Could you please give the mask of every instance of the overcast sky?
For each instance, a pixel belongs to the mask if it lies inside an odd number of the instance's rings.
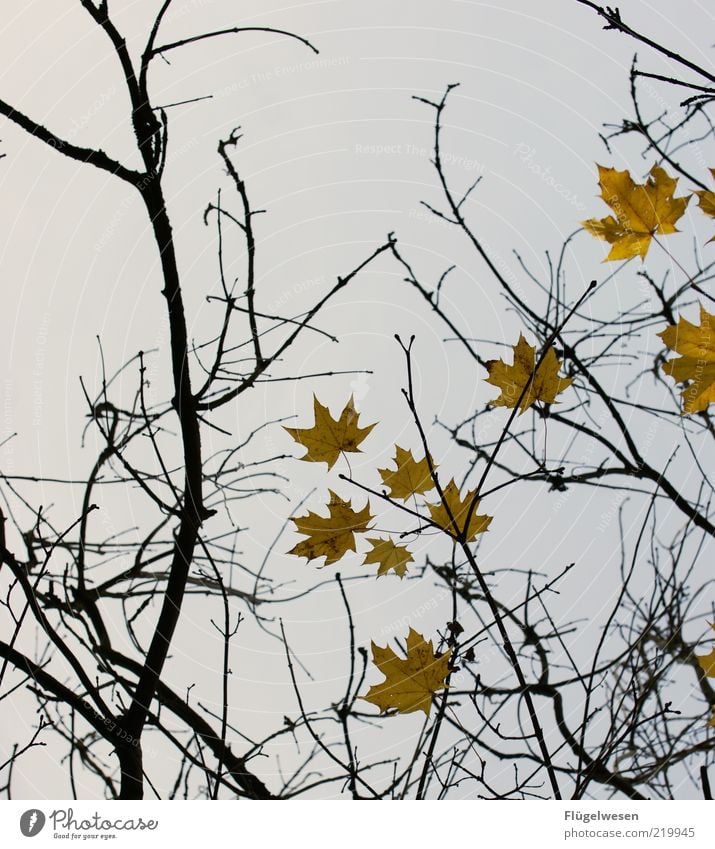
[[[438,199],[430,156],[434,115],[412,96],[439,98],[449,83],[459,83],[444,119],[449,170],[465,183],[484,178],[467,211],[501,268],[515,274],[514,248],[537,274],[583,218],[605,214],[597,198],[595,161],[643,174],[651,167],[635,144],[624,142],[609,155],[599,138],[603,125],[629,115],[628,71],[636,45],[602,29],[594,13],[572,0],[486,2],[464,0],[329,0],[307,3],[212,0],[177,0],[161,41],[228,26],[273,26],[299,33],[320,49],[318,56],[296,41],[255,32],[188,47],[153,65],[151,87],[156,105],[165,105],[171,120],[167,180],[191,332],[197,339],[210,336],[219,318],[204,298],[217,284],[215,233],[202,224],[202,211],[220,186],[230,195],[215,148],[238,125],[243,135],[235,160],[255,205],[268,211],[259,217],[258,302],[262,312],[298,314],[393,232],[428,281],[453,262],[459,267],[446,297],[457,305],[466,335],[515,341],[519,327],[457,236],[428,216],[419,201]],[[101,376],[97,336],[110,372],[141,349],[157,348],[155,390],[166,388],[166,331],[157,260],[138,198],[116,179],[65,160],[3,120],[0,136],[0,286],[1,439],[19,434],[0,450],[2,471],[64,477],[86,475],[96,455],[96,442],[79,443],[86,413],[79,377],[96,390]],[[341,342],[307,334],[281,373],[312,373],[326,369],[369,369],[373,374],[281,384],[255,391],[250,404],[227,411],[220,421],[241,439],[263,420],[294,416],[302,427],[311,423],[313,391],[337,414],[352,391],[366,422],[380,421],[379,434],[351,466],[357,477],[388,463],[394,442],[418,448],[400,393],[405,374],[393,334],[417,334],[414,363],[424,421],[456,419],[494,396],[395,271],[385,260],[364,274],[325,313],[320,324]],[[137,165],[121,76],[103,37],[74,0],[4,0],[0,37],[0,96],[74,143],[100,147],[129,165]],[[294,708],[277,642],[260,641],[248,627],[237,637],[236,716],[253,728],[269,727]],[[343,611],[332,593],[282,611],[296,648],[323,686],[307,697],[314,706],[336,698],[330,684],[345,668]],[[714,16],[706,3],[626,0],[619,8],[633,24],[709,65]],[[535,518],[520,527],[518,541],[495,523],[491,565],[515,564],[555,570],[583,552],[583,534],[558,531],[558,544],[530,494],[518,509],[533,508]],[[372,637],[383,645],[405,613],[419,611],[419,629],[431,634],[445,623],[444,609],[421,609],[435,590],[396,580],[376,600],[374,586],[354,590],[363,643]],[[244,550],[249,563],[260,557],[298,501],[313,487],[325,493],[325,469],[292,462],[279,469],[290,478],[285,499],[264,496],[248,507]],[[178,634],[171,673],[181,688],[197,680],[208,705],[219,696],[217,677],[205,668],[218,649],[206,610],[190,607]],[[40,797],[67,794],[64,769],[31,752],[17,772],[17,793]],[[140,49],[155,0],[110,0],[111,11],[135,52]],[[301,586],[316,580],[315,567],[283,554],[298,538],[287,532],[269,566],[272,577]],[[574,292],[601,272],[602,245],[581,234],[570,272]],[[253,458],[272,453],[300,453],[277,426],[256,440]],[[446,477],[462,473],[464,459],[437,429],[433,441]],[[32,721],[5,708],[10,724],[0,723],[0,754],[15,738],[11,730]],[[132,505],[123,504],[110,519],[113,528],[133,524]],[[55,508],[68,521],[77,515],[80,494]],[[606,509],[586,495],[571,518]],[[584,554],[592,565],[612,557],[611,548]],[[33,493],[34,503],[57,502],[56,491]],[[344,574],[359,574],[357,558],[344,567]],[[398,734],[415,730],[408,716]],[[662,94],[653,90],[652,112]]]

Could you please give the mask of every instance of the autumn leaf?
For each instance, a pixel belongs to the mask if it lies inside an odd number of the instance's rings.
[[[690,197],[674,197],[677,181],[655,164],[644,184],[635,184],[628,171],[620,171],[598,165],[601,197],[615,214],[601,219],[589,219],[581,223],[591,234],[608,242],[613,246],[604,261],[620,260],[638,256],[644,259],[654,235],[664,235],[678,232],[675,223],[685,212]]]
[[[485,364],[490,376],[484,380],[502,390],[498,398],[490,402],[492,406],[505,406],[511,408],[515,407],[524,389],[528,386],[519,405],[521,415],[536,401],[547,403],[554,403],[556,396],[565,390],[572,382],[572,378],[561,378],[558,373],[562,363],[557,356],[552,346],[548,349],[535,374],[535,348],[529,345],[522,333],[513,349],[513,366],[500,360],[492,360]]]
[[[426,642],[423,636],[410,628],[406,642],[406,658],[401,658],[389,647],[381,648],[372,642],[372,654],[373,662],[385,677],[385,681],[371,687],[368,693],[363,699],[377,706],[382,712],[394,707],[400,714],[421,710],[429,716],[433,695],[447,686],[445,680],[449,673],[449,661],[451,654],[451,649],[440,655],[435,655],[432,642]]]
[[[668,348],[682,356],[663,364],[663,370],[677,382],[687,384],[681,393],[684,413],[692,413],[705,410],[709,404],[715,401],[715,315],[710,314],[700,305],[700,326],[694,325],[681,316],[677,324],[669,326],[658,334]]]
[[[308,449],[306,454],[299,459],[314,462],[326,462],[330,470],[342,452],[360,452],[359,446],[376,424],[372,424],[362,428],[358,426],[359,413],[355,409],[353,397],[351,395],[338,420],[333,419],[328,408],[322,405],[314,395],[314,425],[309,428],[283,427],[298,443]]]
[[[698,196],[698,204],[701,210],[708,216],[715,219],[715,192],[707,190],[702,190],[694,193]],[[711,174],[715,179],[715,169],[710,169]],[[708,240],[709,242],[715,241],[715,235]]]
[[[468,491],[462,501],[459,490],[453,478],[443,490],[444,500],[436,504],[428,504],[432,521],[453,537],[460,538],[462,534],[469,510],[474,499],[475,491]],[[492,520],[491,516],[477,514],[479,500],[477,500],[469,518],[469,524],[464,535],[466,541],[473,541],[477,535],[486,531]]]
[[[411,450],[407,450],[395,445],[395,460],[396,470],[378,469],[383,481],[390,489],[389,494],[391,498],[407,501],[411,496],[424,493],[434,488],[434,483],[430,471],[429,461],[426,456],[417,462],[414,458]],[[433,463],[433,469],[438,468]]]
[[[698,662],[706,676],[715,678],[715,648],[713,648],[711,652],[707,655],[702,656],[698,655],[697,658]]]
[[[367,538],[367,542],[372,545],[372,550],[366,554],[363,564],[380,564],[377,573],[378,577],[387,573],[392,569],[400,578],[404,577],[409,562],[413,562],[414,558],[407,547],[395,544],[392,540],[377,538]]]
[[[699,664],[706,676],[715,678],[715,647],[709,654],[704,656],[696,656]],[[715,624],[710,623],[710,627],[715,631]]]
[[[351,501],[344,501],[329,489],[330,501],[328,505],[329,517],[324,517],[310,511],[307,516],[293,518],[297,531],[309,538],[300,542],[288,552],[312,560],[325,556],[325,566],[333,564],[349,551],[355,551],[355,534],[367,532],[368,524],[373,517],[370,513],[369,500],[363,509],[356,513],[352,508]]]
[[[714,647],[708,655],[696,655],[696,658],[703,672],[706,677],[715,678],[715,649]],[[715,727],[715,705],[711,705],[712,714],[707,724],[711,727]],[[710,627],[715,631],[715,624],[710,623]]]
[[[696,658],[704,674],[708,677],[715,678],[715,649],[714,647],[708,655],[696,655]],[[707,724],[711,727],[715,727],[715,706],[711,706],[713,711],[713,712]],[[715,629],[715,624],[711,624],[711,628]]]

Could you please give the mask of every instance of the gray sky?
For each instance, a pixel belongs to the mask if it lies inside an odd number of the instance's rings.
[[[555,252],[583,218],[606,214],[597,196],[595,161],[643,174],[650,166],[633,143],[623,142],[609,157],[598,137],[602,124],[629,115],[627,72],[636,47],[624,37],[602,31],[594,14],[571,0],[480,2],[468,0],[330,0],[308,3],[178,0],[161,41],[225,26],[265,25],[291,30],[310,39],[321,51],[317,57],[298,42],[256,32],[191,46],[154,65],[150,84],[159,105],[212,95],[210,99],[172,108],[167,183],[192,334],[205,339],[220,317],[204,297],[217,286],[216,235],[200,218],[219,186],[230,196],[216,151],[217,140],[240,125],[243,135],[235,160],[255,205],[268,211],[259,218],[258,305],[266,313],[298,314],[393,231],[427,281],[454,261],[459,266],[444,295],[458,308],[466,335],[514,341],[520,329],[458,236],[428,217],[419,200],[439,201],[429,157],[434,114],[411,96],[439,98],[448,83],[460,82],[444,119],[450,171],[460,181],[484,177],[467,211],[505,274],[518,274],[512,248],[539,274],[546,268],[545,248]],[[69,163],[3,121],[0,131],[0,270],[3,298],[0,320],[3,408],[0,436],[19,435],[0,450],[3,472],[85,476],[97,453],[93,434],[79,446],[86,412],[78,376],[96,390],[101,376],[97,335],[110,372],[141,349],[157,348],[153,386],[160,398],[166,384],[166,330],[155,251],[137,198],[124,185],[101,173]],[[375,467],[388,465],[394,442],[416,450],[418,443],[399,393],[405,372],[392,335],[416,333],[416,375],[423,418],[456,420],[494,396],[396,273],[386,260],[371,268],[325,311],[319,325],[339,337],[340,345],[308,333],[276,375],[336,369],[369,369],[374,374],[265,386],[217,419],[241,439],[263,420],[297,415],[299,425],[311,424],[312,391],[337,414],[352,391],[366,422],[380,423],[351,470],[374,485]],[[106,43],[74,0],[5,0],[0,28],[0,96],[75,143],[100,147],[134,165],[127,99]],[[529,514],[514,534],[510,519],[496,519],[483,553],[492,567],[520,564],[553,572],[579,555],[593,574],[613,557],[613,540],[597,539],[585,547],[577,522],[608,510],[611,502],[589,492],[560,511],[558,541],[554,540],[553,512],[530,490],[517,500],[505,495],[487,505],[494,516]],[[337,698],[344,666],[345,622],[333,588],[281,611],[296,649],[317,680],[305,697],[315,707]],[[294,708],[279,645],[246,626],[236,640],[235,721],[253,730],[272,726]],[[385,642],[405,615],[426,635],[445,625],[445,608],[432,587],[391,579],[380,585],[355,584],[352,596],[362,641]],[[622,2],[622,13],[653,36],[708,63],[711,55],[712,14],[703,2]],[[316,510],[328,482],[323,468],[291,461],[278,469],[290,478],[285,499],[267,495],[250,503],[240,517],[246,563],[256,564],[299,498],[316,486]],[[219,647],[205,608],[190,604],[178,634],[169,673],[180,689],[194,681],[206,704],[216,704],[220,685],[212,664]],[[18,772],[18,793],[41,797],[67,794],[64,772],[41,751],[27,756]],[[286,532],[269,564],[272,578],[301,588],[316,580],[315,567],[283,553],[299,539]],[[601,271],[602,245],[581,234],[569,269],[573,293]],[[112,12],[135,50],[143,42],[150,2],[111,1]],[[445,477],[462,474],[464,459],[436,429],[432,441]],[[297,450],[277,426],[255,440],[250,458]],[[101,520],[110,528],[141,522],[132,499],[114,498]],[[80,505],[50,489],[38,498],[71,522]],[[402,717],[396,739],[415,732],[416,718]],[[3,708],[11,730],[32,721]],[[361,574],[356,556],[340,566],[344,575]],[[128,397],[136,384],[133,372],[122,386]],[[239,270],[240,255],[229,251],[229,267]],[[3,722],[0,752],[11,742]],[[220,445],[206,432],[207,453]]]

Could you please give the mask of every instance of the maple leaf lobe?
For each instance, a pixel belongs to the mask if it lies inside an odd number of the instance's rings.
[[[708,190],[702,190],[694,192],[698,197],[698,205],[705,214],[710,217],[715,218],[715,192]],[[715,167],[714,169],[710,169],[711,174],[715,179]],[[715,235],[708,240],[709,242],[715,241]]]
[[[713,648],[709,654],[704,656],[695,656],[704,673],[708,677],[715,677],[715,648]],[[715,623],[710,623],[711,629],[715,630]],[[715,715],[714,713],[713,719],[715,719]]]
[[[713,648],[711,652],[707,655],[702,656],[698,655],[696,656],[699,664],[704,673],[708,677],[715,678],[715,648]]]
[[[662,369],[677,382],[687,384],[681,393],[684,414],[704,411],[710,403],[715,402],[715,315],[709,313],[700,305],[700,325],[694,325],[681,315],[677,324],[669,325],[658,334],[666,346],[680,356],[663,364]]]

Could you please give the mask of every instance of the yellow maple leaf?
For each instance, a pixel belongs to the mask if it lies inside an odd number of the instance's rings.
[[[699,664],[707,677],[715,677],[715,647],[709,654],[704,656],[696,656]],[[715,624],[710,623],[710,627],[715,631]]]
[[[413,495],[425,493],[434,488],[434,484],[430,471],[429,461],[426,456],[417,462],[414,458],[411,450],[407,450],[395,445],[395,460],[396,470],[378,469],[383,481],[390,489],[389,494],[391,498],[399,498],[406,502]],[[438,468],[433,463],[433,469]]]
[[[604,261],[620,260],[638,256],[644,259],[654,235],[663,235],[678,232],[675,223],[684,213],[690,196],[674,197],[677,179],[669,177],[663,169],[654,164],[645,183],[640,185],[633,181],[629,172],[597,165],[602,198],[615,214],[601,219],[589,219],[581,222],[587,231],[611,244],[611,249]]]
[[[432,521],[456,539],[461,539],[463,534],[466,541],[473,541],[477,535],[486,531],[492,520],[492,516],[476,514],[479,504],[479,498],[472,510],[466,532],[464,526],[471,506],[474,499],[475,491],[468,491],[463,500],[453,478],[443,490],[444,500],[436,504],[428,504]]]
[[[363,699],[377,706],[382,712],[394,707],[400,714],[421,710],[429,716],[433,695],[446,687],[451,649],[440,655],[435,655],[432,642],[427,642],[422,635],[410,628],[406,642],[406,658],[401,658],[389,647],[382,648],[371,642],[373,662],[385,677],[385,681],[372,687]]]
[[[711,652],[707,655],[702,656],[698,655],[697,658],[698,662],[706,676],[715,678],[715,648],[713,648]]]
[[[697,655],[696,658],[702,670],[707,677],[715,678],[715,649],[714,647],[708,655],[701,656]],[[707,724],[711,727],[715,727],[715,706],[711,706],[713,712]],[[715,629],[715,624],[711,624],[711,628]]]
[[[328,506],[329,516],[324,517],[311,511],[305,516],[292,518],[298,532],[309,538],[302,541],[287,553],[313,560],[324,556],[326,566],[336,562],[348,551],[355,551],[355,534],[367,532],[368,524],[373,517],[370,513],[369,500],[363,509],[357,512],[352,509],[351,501],[344,501],[329,489],[330,499]]]
[[[513,366],[500,360],[489,361],[485,364],[490,376],[484,380],[502,390],[498,398],[490,402],[492,406],[505,406],[511,408],[515,407],[525,387],[528,387],[519,404],[520,414],[524,412],[536,401],[547,403],[554,403],[556,396],[571,385],[573,379],[559,377],[558,373],[562,363],[557,357],[553,347],[549,348],[535,373],[535,348],[528,344],[522,333],[513,348]]]
[[[669,326],[658,334],[668,348],[682,356],[663,364],[663,370],[677,382],[687,384],[681,393],[684,413],[692,413],[705,410],[710,403],[715,402],[715,315],[708,313],[701,304],[700,309],[700,326],[694,325],[681,316],[677,324]]]
[[[715,218],[715,192],[707,190],[702,190],[694,193],[699,197],[698,204],[703,212],[710,217]],[[715,167],[714,169],[710,169],[712,175],[715,179]],[[708,241],[715,241],[715,235]]]
[[[377,573],[378,577],[388,573],[391,568],[400,578],[404,577],[409,562],[413,562],[414,558],[407,547],[395,544],[391,539],[367,538],[367,542],[372,545],[372,550],[365,555],[363,565],[376,563],[380,564]]]
[[[355,409],[353,397],[351,395],[338,420],[333,419],[328,408],[322,405],[314,395],[314,425],[309,428],[283,427],[296,441],[307,449],[307,453],[300,459],[313,462],[326,462],[330,470],[342,452],[360,452],[359,445],[376,425],[372,424],[362,428],[358,426],[359,413]]]

